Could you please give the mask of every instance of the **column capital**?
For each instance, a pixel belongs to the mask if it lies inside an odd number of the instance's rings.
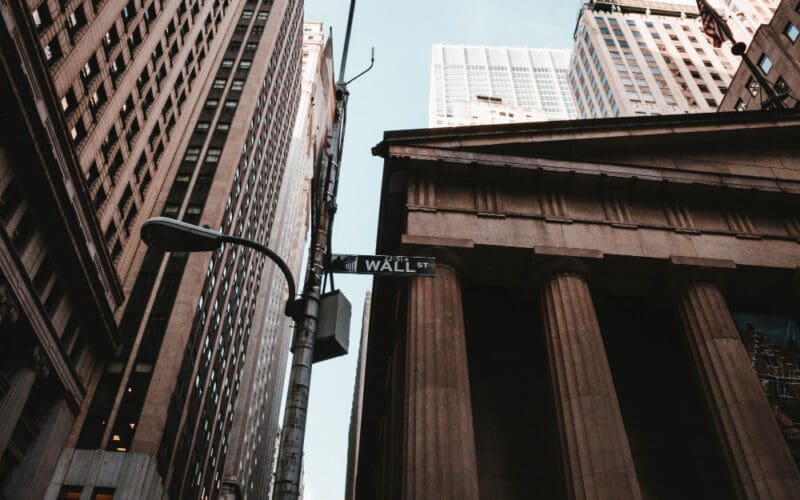
[[[556,276],[566,275],[577,276],[587,281],[591,276],[591,270],[589,266],[583,259],[572,257],[556,257],[543,262],[535,266],[533,275],[535,283],[541,283],[550,278]]]
[[[450,268],[459,273],[463,272],[466,268],[467,260],[464,256],[455,249],[447,247],[433,246],[417,248],[410,252],[410,256],[427,257],[432,257],[436,258],[437,267],[441,266]]]
[[[671,255],[669,259],[670,282],[673,288],[679,289],[691,283],[705,282],[714,284],[721,287],[723,283],[723,272],[737,268],[734,262],[726,259],[713,259],[683,256]]]

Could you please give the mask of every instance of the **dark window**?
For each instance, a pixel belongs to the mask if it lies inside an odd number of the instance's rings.
[[[108,171],[109,177],[113,182],[116,178],[120,168],[123,164],[122,156],[120,151],[118,150],[110,163],[108,167]]]
[[[30,211],[26,211],[20,219],[13,231],[11,235],[11,239],[14,246],[19,254],[23,254],[34,234],[35,230],[35,226],[33,218]]]
[[[780,93],[787,93],[789,92],[789,88],[787,83],[782,77],[778,77],[775,84],[775,89]]]
[[[77,100],[74,92],[71,87],[61,99],[61,104],[62,110],[67,114],[71,113],[77,106]]]
[[[115,488],[94,488],[92,495],[92,500],[111,500],[114,498]]]
[[[96,210],[100,210],[100,209],[104,204],[107,198],[106,192],[104,187],[101,184],[98,190],[95,194],[92,201],[94,206]]]
[[[108,55],[113,48],[118,44],[120,39],[116,27],[116,25],[112,25],[110,29],[107,31],[103,37],[102,42],[106,55]]]
[[[65,485],[61,487],[59,493],[58,500],[79,500],[81,496],[82,488],[84,487],[80,486]]]
[[[89,83],[99,72],[99,67],[96,56],[94,53],[85,64],[80,71],[82,81],[85,85]]]
[[[12,180],[0,196],[0,220],[2,220],[4,224],[8,224],[8,222],[17,210],[22,202],[22,192],[17,185],[17,183]]]
[[[126,68],[123,54],[119,53],[115,60],[111,63],[109,68],[112,78],[115,83],[118,79],[124,72]]]
[[[133,110],[134,103],[133,100],[132,95],[129,95],[125,101],[120,109],[120,117],[123,119],[127,118]]]
[[[132,20],[136,13],[134,0],[130,0],[122,10],[121,12],[121,16],[126,26],[131,20]]]
[[[67,17],[66,26],[69,37],[71,42],[74,43],[76,35],[86,25],[87,21],[82,3]]]
[[[58,40],[58,35],[56,34],[43,48],[46,61],[51,65],[55,64],[56,62],[60,60],[63,55],[60,44]]]
[[[54,273],[54,269],[51,260],[46,256],[42,261],[33,279],[33,284],[40,297],[44,294],[46,287]]]
[[[72,139],[74,144],[78,144],[84,139],[86,135],[86,131],[84,123],[82,118],[79,118],[77,122],[74,127],[70,130],[70,135]]]
[[[86,183],[91,190],[94,186],[94,185],[99,179],[99,173],[96,161],[94,161],[90,166],[88,170],[85,175],[85,179]]]
[[[59,280],[57,279],[52,286],[44,304],[46,311],[51,315],[55,313],[58,308],[60,304],[64,294],[62,286]]]
[[[102,106],[107,100],[107,94],[104,86],[101,82],[97,89],[90,97],[90,108],[95,117],[97,113]]]
[[[47,27],[52,23],[52,18],[48,9],[47,5],[47,1],[45,0],[36,8],[32,10],[32,16],[34,24],[39,31],[41,31]]]

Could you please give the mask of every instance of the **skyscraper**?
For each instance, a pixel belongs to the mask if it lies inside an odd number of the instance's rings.
[[[291,330],[291,322],[284,312],[286,292],[283,277],[273,262],[265,266],[262,282],[275,284],[264,289],[256,305],[254,332],[260,333],[250,337],[240,391],[242,395],[234,420],[224,478],[226,498],[269,498],[273,459],[285,368],[289,353]],[[296,280],[300,279],[303,252],[307,236],[310,205],[310,184],[316,164],[325,147],[328,130],[333,116],[334,94],[332,44],[330,38],[326,43],[322,23],[305,23],[302,32],[303,42],[301,93],[277,208],[273,232],[281,236],[271,241],[270,247],[286,261]]]
[[[432,50],[431,77],[429,103],[429,126],[434,127],[479,124],[506,123],[575,118],[575,110],[566,80],[570,51],[563,50],[441,45],[434,45]]]
[[[703,32],[695,0],[673,0],[666,2],[623,0],[590,1],[580,11],[575,32],[575,43],[568,79],[579,117],[585,118],[715,111],[725,94],[732,76],[740,60],[730,53],[729,47],[715,48]],[[777,1],[733,0],[719,11],[728,21],[737,40],[748,42],[757,26],[769,19]]]
[[[167,257],[147,249],[138,238],[140,222],[155,214],[214,226],[267,244],[271,235],[299,94],[303,4],[294,0],[202,1],[130,0],[126,3],[88,1],[40,2],[29,10],[17,2],[3,4],[3,57],[10,90],[40,152],[42,182],[14,167],[0,187],[9,212],[6,229],[18,242],[3,253],[21,258],[15,269],[26,271],[30,292],[20,295],[12,265],[2,271],[26,324],[51,329],[50,340],[34,335],[35,376],[12,360],[3,363],[8,382],[3,402],[57,372],[67,411],[42,409],[32,421],[30,409],[7,405],[34,438],[27,454],[23,446],[5,447],[1,480],[7,496],[20,495],[32,478],[45,478],[61,460],[46,497],[90,491],[150,499],[165,490],[173,497],[212,497],[218,493],[258,295],[265,260],[249,251],[227,246],[211,255],[174,252]],[[49,184],[52,206],[34,207],[29,197]],[[9,165],[24,165],[32,160],[10,143]],[[66,353],[75,352],[72,372],[56,354],[59,342]],[[67,222],[64,228],[52,223],[60,217]],[[11,75],[15,63],[26,71]]]

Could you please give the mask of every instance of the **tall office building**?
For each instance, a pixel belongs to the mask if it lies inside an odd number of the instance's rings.
[[[429,127],[436,127],[479,124],[523,122],[575,118],[575,110],[566,80],[566,76],[570,55],[566,50],[441,45],[434,45],[432,51],[431,74],[429,105]]]
[[[585,118],[715,111],[727,91],[731,78],[739,63],[739,58],[732,55],[728,46],[716,49],[703,32],[695,0],[673,0],[666,2],[631,0],[590,0],[580,11],[575,32],[575,44],[568,77],[579,117]],[[727,5],[719,6],[712,4],[728,22],[737,40],[748,42],[757,26],[769,19],[777,1],[747,0],[731,0]]]
[[[224,498],[238,499],[255,498],[270,498],[272,467],[279,424],[278,419],[286,364],[288,360],[292,325],[284,310],[286,296],[285,279],[275,264],[269,263],[264,268],[262,282],[274,284],[263,291],[256,305],[254,332],[261,332],[250,337],[240,391],[241,395],[232,428],[224,479]],[[332,46],[330,38],[326,43],[322,23],[305,23],[303,31],[302,80],[298,110],[277,207],[273,232],[281,237],[271,240],[270,247],[286,261],[296,280],[300,280],[302,259],[309,228],[308,221],[310,206],[310,183],[316,165],[325,148],[335,100]]]
[[[265,260],[251,252],[228,246],[212,254],[158,253],[148,250],[138,238],[140,223],[151,215],[163,215],[215,227],[267,243],[271,233],[299,95],[302,3],[294,0],[185,0],[73,1],[12,2],[3,4],[2,57],[11,94],[37,148],[26,151],[8,140],[1,195],[9,212],[5,228],[13,243],[2,252],[19,258],[2,271],[16,307],[16,328],[32,328],[32,370],[14,358],[5,360],[0,414],[19,415],[9,446],[3,445],[2,489],[8,497],[111,494],[120,498],[155,498],[167,491],[173,498],[216,497],[219,487]],[[53,384],[52,394],[65,395],[65,405],[55,409],[33,404],[45,394],[11,405],[40,384]],[[42,191],[54,201],[39,208],[30,201]],[[18,168],[33,161],[41,163],[40,170]],[[25,345],[6,339],[17,351]]]

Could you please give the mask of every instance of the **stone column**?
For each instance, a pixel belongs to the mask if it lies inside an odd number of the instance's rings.
[[[692,358],[699,374],[702,387],[725,458],[734,481],[734,487],[741,498],[797,499],[800,495],[800,476],[782,436],[774,415],[745,349],[720,289],[712,281],[697,279],[681,287],[678,304],[681,321],[687,337]]]
[[[597,318],[585,276],[585,268],[578,261],[560,260],[546,277],[542,286],[541,299],[550,366],[560,430],[568,497],[575,499],[640,499],[641,494]]]
[[[408,308],[405,381],[405,469],[403,481],[403,499],[408,500],[447,499],[467,500],[478,499],[478,481],[462,302],[458,273],[454,267],[439,263],[434,278],[411,278]]]
[[[27,401],[36,378],[35,370],[29,366],[19,366],[14,372],[11,378],[8,391],[0,401],[0,456],[4,453],[9,443],[15,428],[22,414],[23,409]]]

